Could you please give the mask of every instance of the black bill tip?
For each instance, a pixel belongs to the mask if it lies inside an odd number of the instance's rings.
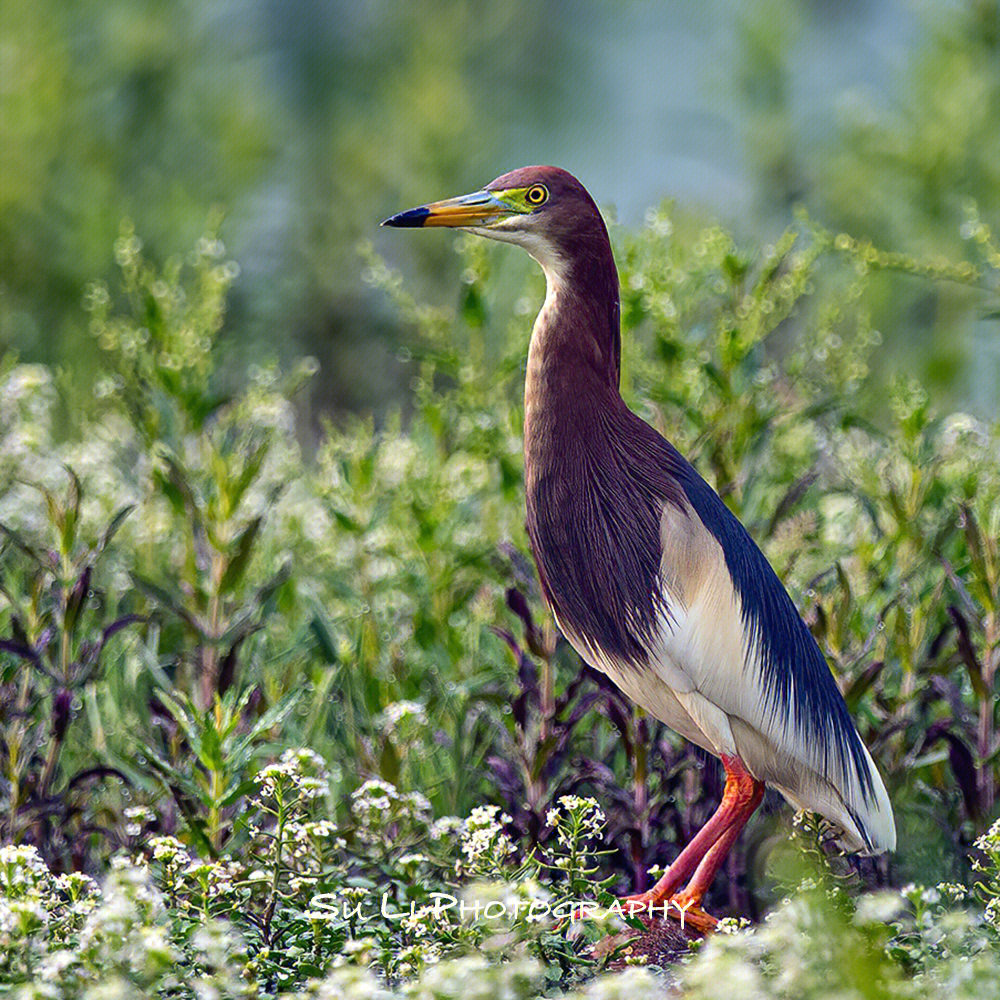
[[[380,225],[384,227],[413,228],[424,226],[424,221],[430,213],[427,207],[419,207],[401,212],[382,221]]]

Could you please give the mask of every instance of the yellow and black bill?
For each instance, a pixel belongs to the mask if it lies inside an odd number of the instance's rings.
[[[517,212],[512,206],[502,200],[493,192],[482,190],[473,193],[424,205],[401,212],[384,220],[382,226],[411,228],[437,226],[462,227],[474,227],[488,225]]]

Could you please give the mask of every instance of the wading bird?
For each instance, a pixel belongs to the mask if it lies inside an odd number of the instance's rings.
[[[545,597],[561,631],[588,664],[608,675],[627,696],[684,737],[720,758],[727,774],[722,803],[650,891],[626,898],[642,907],[674,906],[698,930],[709,931],[716,921],[700,907],[703,895],[770,784],[796,807],[814,811],[837,826],[846,849],[872,854],[895,848],[895,826],[888,794],[817,644],[763,553],[716,493],[668,441],[627,408],[620,394],[619,280],[606,228],[592,197],[570,173],[554,167],[534,166],[504,174],[478,192],[408,210],[384,221],[390,227],[450,226],[523,247],[543,268],[548,290],[531,335],[526,373],[524,438],[527,526]]]

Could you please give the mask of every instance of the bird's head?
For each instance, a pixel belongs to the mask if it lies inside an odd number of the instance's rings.
[[[486,237],[519,245],[535,258],[549,274],[560,274],[567,262],[587,251],[592,240],[607,245],[607,233],[598,209],[583,185],[567,171],[551,166],[529,166],[505,173],[474,193],[428,204],[402,212],[383,221],[382,226],[399,227],[445,226],[459,228]]]

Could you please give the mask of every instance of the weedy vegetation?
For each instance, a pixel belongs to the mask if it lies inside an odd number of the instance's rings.
[[[917,381],[900,371],[874,406],[862,390],[881,339],[871,321],[870,276],[890,269],[919,282],[960,282],[996,296],[1000,250],[986,224],[969,214],[964,261],[915,261],[823,230],[804,217],[772,246],[746,252],[720,229],[694,229],[665,208],[637,232],[615,232],[622,279],[625,397],[688,454],[764,547],[814,630],[891,790],[901,835],[896,856],[862,864],[831,855],[821,829],[790,827],[788,809],[775,798],[751,824],[708,905],[747,917],[662,971],[627,944],[635,922],[573,919],[572,902],[602,901],[649,880],[712,811],[722,786],[717,765],[629,703],[560,640],[541,602],[522,523],[521,396],[528,313],[543,291],[533,274],[512,314],[497,304],[491,249],[461,242],[466,277],[456,310],[431,309],[408,298],[400,279],[368,251],[365,280],[384,289],[412,328],[412,409],[377,428],[360,418],[325,427],[314,448],[296,425],[295,392],[317,372],[308,359],[288,373],[266,365],[235,373],[218,362],[227,291],[238,272],[213,231],[185,258],[154,267],[128,227],[114,247],[122,278],[116,287],[91,286],[85,303],[103,374],[65,432],[56,374],[8,357],[0,369],[0,842],[0,981],[4,994],[25,998],[310,996],[336,998],[716,995],[720,980],[739,998],[987,996],[1000,976],[1000,747],[995,696],[1000,643],[1000,430],[964,414],[939,413]],[[614,931],[622,946],[598,959],[591,947]]]

